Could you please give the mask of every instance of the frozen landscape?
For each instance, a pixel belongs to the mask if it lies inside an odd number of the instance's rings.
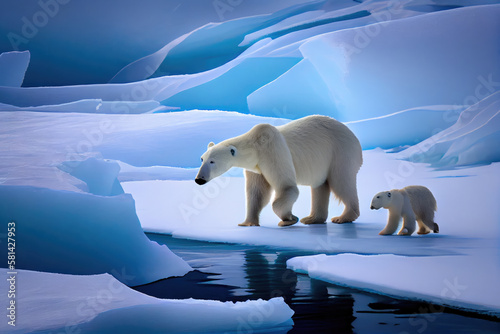
[[[289,269],[322,281],[401,299],[422,301],[498,320],[500,315],[500,75],[500,5],[498,1],[425,0],[315,1],[216,1],[208,7],[200,0],[196,10],[174,0],[167,5],[151,0],[147,6],[161,6],[171,18],[194,16],[192,20],[173,19],[177,26],[166,29],[155,16],[144,31],[104,32],[93,43],[87,38],[96,32],[78,17],[86,6],[77,0],[66,4],[55,1],[34,2],[23,11],[11,0],[1,5],[26,18],[0,20],[0,149],[0,256],[6,260],[11,254],[8,238],[15,237],[15,269],[2,265],[2,278],[16,270],[17,327],[0,321],[0,332],[63,331],[73,327],[84,332],[143,331],[236,333],[251,321],[251,330],[261,333],[293,331],[293,309],[281,298],[224,303],[214,300],[154,298],[129,288],[193,273],[193,265],[144,233],[167,234],[174,238],[303,252],[285,262]],[[261,122],[278,126],[311,114],[329,115],[345,123],[361,141],[364,163],[357,177],[361,216],[352,224],[295,225],[283,228],[269,205],[262,211],[260,227],[239,227],[246,217],[243,170],[233,169],[202,187],[193,182],[207,144],[242,134]],[[374,193],[415,184],[427,186],[437,199],[440,234],[401,236],[379,236],[387,221],[387,210],[369,210]],[[78,24],[92,61],[75,63],[81,47],[62,47]],[[310,214],[310,188],[302,186],[293,213],[301,218]],[[137,49],[124,52],[124,46],[108,45],[105,54],[101,49],[111,37]],[[339,215],[344,207],[331,199],[328,217]],[[44,12],[48,22],[41,27],[28,20]],[[43,42],[61,52],[52,58],[42,51]],[[118,22],[119,14],[132,17],[133,4],[112,15]],[[87,308],[90,299],[107,298],[100,307]],[[65,37],[59,28],[73,19],[75,23]],[[26,36],[26,21],[38,29],[35,35]],[[0,293],[9,292],[9,280],[0,280]],[[15,235],[8,235],[9,222],[15,224]],[[139,38],[150,29],[149,44]],[[1,299],[5,311],[13,299]],[[98,4],[103,14],[114,10]],[[96,27],[105,23],[98,17]]]

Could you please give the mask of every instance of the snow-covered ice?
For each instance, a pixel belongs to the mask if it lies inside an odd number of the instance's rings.
[[[0,331],[12,333],[41,332],[76,332],[80,331],[134,333],[140,332],[197,333],[219,332],[236,333],[243,331],[286,333],[294,323],[291,319],[293,312],[282,298],[274,298],[268,301],[258,300],[232,303],[207,300],[170,300],[151,297],[131,289],[108,274],[94,275],[67,275],[20,270],[16,274],[17,291],[16,302],[18,306],[16,327],[9,326],[5,320],[0,323]],[[8,281],[2,278],[0,285],[1,291],[8,291]],[[0,304],[5,311],[9,302],[8,298],[2,298]],[[3,278],[7,275],[7,269],[0,269]]]
[[[500,288],[497,283],[500,275],[498,248],[498,239],[496,240],[481,240],[481,249],[467,250],[468,255],[452,256],[424,256],[412,257],[389,254],[376,255],[343,254],[327,256],[323,254],[293,258],[287,261],[287,266],[297,272],[307,274],[312,278],[319,279],[342,285],[403,298],[422,300],[439,305],[443,305],[463,309],[479,311],[498,316],[500,315]]]

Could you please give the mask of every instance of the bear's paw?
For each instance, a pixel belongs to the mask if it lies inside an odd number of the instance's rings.
[[[260,224],[258,223],[245,221],[245,222],[238,224],[238,226],[260,226]]]

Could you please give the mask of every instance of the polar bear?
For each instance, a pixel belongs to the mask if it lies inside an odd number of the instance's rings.
[[[259,226],[260,213],[270,200],[274,190],[275,196],[272,206],[273,210],[281,220],[279,226],[294,225],[299,219],[292,214],[292,208],[299,195],[297,184],[312,186],[312,206],[310,215],[299,220],[305,224],[323,223],[327,220],[330,191],[345,205],[343,213],[338,217],[331,218],[333,223],[351,222],[359,217],[359,208],[356,181],[357,174],[362,164],[362,149],[356,136],[343,124],[330,117],[313,115],[276,127],[269,124],[258,124],[245,134],[225,140],[216,145],[209,142],[207,150],[201,157],[202,163],[195,180],[197,184],[201,185],[221,175],[232,167],[240,167],[245,169],[247,213],[245,221],[239,226]]]
[[[427,188],[423,186],[408,186],[402,189],[395,189],[378,193],[373,197],[370,208],[378,210],[382,207],[389,210],[389,215],[387,225],[379,234],[382,235],[388,235],[392,234],[396,231],[402,216],[403,220],[403,226],[397,235],[411,235],[415,230],[415,221],[417,220],[419,228],[417,234],[428,234],[431,230],[435,233],[439,233],[439,226],[434,221],[434,214],[437,209],[436,201],[431,191]]]

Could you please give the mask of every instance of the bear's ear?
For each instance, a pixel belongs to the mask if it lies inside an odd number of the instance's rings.
[[[391,192],[388,192],[387,195],[390,199],[391,196]]]
[[[207,149],[208,149],[215,145],[213,142],[210,142],[207,147]]]

